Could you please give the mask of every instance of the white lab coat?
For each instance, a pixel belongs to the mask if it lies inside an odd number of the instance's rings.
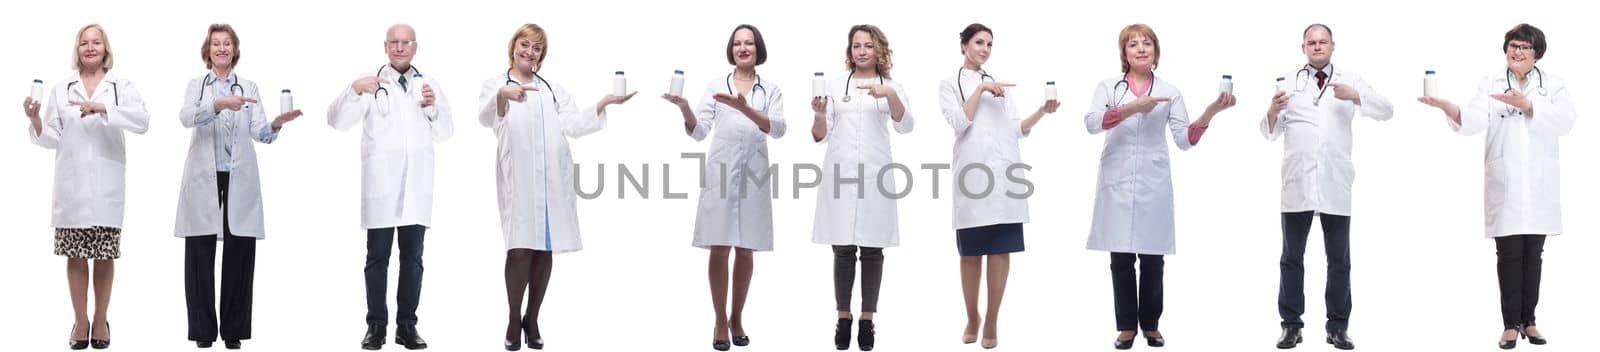
[[[1113,252],[1158,255],[1175,255],[1174,195],[1166,136],[1170,133],[1174,144],[1182,151],[1190,148],[1188,116],[1183,98],[1176,87],[1158,77],[1149,96],[1171,98],[1169,102],[1159,103],[1148,113],[1127,113],[1119,124],[1108,131],[1102,128],[1104,114],[1113,107],[1136,99],[1135,94],[1124,85],[1124,89],[1116,89],[1122,75],[1099,82],[1084,120],[1089,134],[1107,133],[1100,160],[1093,219],[1087,249]],[[1120,92],[1122,97],[1111,97]]]
[[[1527,89],[1518,88],[1532,102],[1533,116],[1523,115],[1520,110],[1489,97],[1513,86],[1503,74],[1484,77],[1469,104],[1461,107],[1461,124],[1450,123],[1458,132],[1467,136],[1487,131],[1485,147],[1485,234],[1490,237],[1530,234],[1558,235],[1562,233],[1560,197],[1559,137],[1564,136],[1571,130],[1576,119],[1574,102],[1562,79],[1544,74],[1541,69],[1529,74]],[[1541,78],[1545,94],[1539,90]]]
[[[564,88],[539,81],[517,84],[537,86],[539,91],[528,91],[523,102],[510,101],[504,116],[498,114],[497,98],[500,89],[508,85],[509,74],[499,74],[485,81],[481,87],[478,119],[482,125],[493,129],[497,138],[497,162],[496,175],[501,223],[507,249],[520,248],[563,253],[582,249],[576,205],[574,166],[567,139],[580,137],[601,130],[607,122],[604,115],[597,115],[593,105],[578,105]]]
[[[90,228],[96,226],[121,228],[124,219],[125,197],[126,148],[124,131],[143,135],[148,129],[150,117],[138,92],[132,83],[108,72],[90,97],[76,72],[54,86],[46,103],[42,101],[41,130],[37,135],[29,124],[26,128],[32,143],[56,151],[51,226],[55,228]],[[69,103],[76,101],[90,101],[106,105],[106,113],[82,117],[78,107]]]
[[[1027,200],[1010,197],[1007,193],[1021,194],[1027,191],[1026,185],[1010,181],[1006,174],[1011,165],[1021,163],[1019,139],[1026,136],[1021,130],[1021,121],[1011,96],[996,97],[988,93],[981,95],[975,116],[969,121],[962,107],[964,97],[969,97],[981,82],[985,81],[980,73],[962,68],[958,75],[942,80],[940,86],[940,104],[943,115],[954,131],[956,139],[954,144],[952,172],[953,224],[955,230],[1007,223],[1025,223],[1029,221]],[[962,169],[972,164],[983,164],[992,172],[993,178],[976,167],[965,178],[961,178]],[[992,191],[985,197],[969,197],[961,191],[962,183],[975,196],[993,186]],[[1020,170],[1013,174],[1021,176]]]
[[[900,83],[885,78],[881,83],[893,89],[906,109],[900,121],[893,122],[888,98],[876,99],[855,87],[863,84],[879,84],[879,79],[851,79],[847,86],[844,80],[828,81],[829,99],[825,113],[827,133],[819,143],[827,143],[813,227],[813,243],[830,245],[851,245],[881,248],[899,246],[896,201],[885,194],[901,191],[894,179],[895,172],[891,171],[880,179],[879,175],[892,161],[889,128],[891,124],[896,132],[903,134],[910,133],[914,126],[909,99]],[[851,102],[841,101],[848,90]],[[841,77],[849,77],[850,73],[844,73]]]
[[[738,110],[715,101],[712,96],[717,93],[731,93],[728,79],[718,79],[707,84],[700,101],[693,109],[698,123],[689,135],[697,141],[705,139],[717,127],[701,172],[705,181],[701,189],[693,241],[694,247],[729,246],[760,251],[773,250],[772,191],[767,138],[781,138],[787,129],[783,115],[782,94],[776,84],[758,77],[756,86],[743,93],[751,107],[764,112],[770,121],[770,131],[763,133],[756,124]]]
[[[1304,91],[1297,93],[1290,91],[1291,96],[1287,108],[1280,112],[1275,126],[1269,126],[1265,116],[1260,123],[1260,130],[1269,142],[1284,137],[1284,153],[1281,171],[1282,176],[1281,211],[1285,213],[1310,211],[1350,217],[1355,170],[1352,160],[1352,123],[1357,113],[1379,121],[1389,120],[1393,115],[1393,107],[1389,100],[1380,95],[1359,76],[1336,65],[1324,68],[1333,71],[1328,82],[1347,84],[1358,91],[1362,105],[1357,105],[1350,101],[1337,99],[1330,84],[1323,96],[1319,107],[1314,104],[1319,93],[1315,78],[1294,81],[1295,86],[1305,85]],[[1293,80],[1298,69],[1284,76]]]
[[[215,111],[215,100],[220,98],[213,87],[205,84],[211,73],[188,82],[179,119],[184,127],[192,130],[190,144],[180,187],[174,235],[181,237],[216,235],[221,241],[224,228],[222,207],[218,199],[217,156],[216,145],[219,119],[231,120],[238,127],[225,139],[234,140],[232,152],[235,164],[229,173],[227,227],[234,235],[261,239],[265,238],[261,177],[252,140],[267,144],[273,142],[277,137],[261,103],[251,103],[239,110]],[[260,101],[259,88],[253,81],[235,78],[247,97]]]
[[[434,143],[446,140],[453,135],[453,125],[449,103],[445,93],[436,80],[424,76],[413,66],[407,74],[409,90],[401,88],[398,81],[399,73],[386,65],[378,71],[365,73],[362,77],[378,76],[391,82],[380,85],[388,92],[388,114],[384,114],[378,106],[384,93],[358,94],[346,83],[341,94],[329,105],[328,125],[345,132],[358,123],[363,123],[362,146],[362,227],[368,229],[415,225],[430,226],[434,177]],[[426,108],[420,107],[423,84],[431,85],[436,97],[435,105]]]

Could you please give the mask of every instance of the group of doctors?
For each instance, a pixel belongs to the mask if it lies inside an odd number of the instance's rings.
[[[1198,145],[1214,117],[1237,103],[1231,92],[1220,92],[1194,121],[1177,87],[1155,76],[1162,51],[1154,29],[1137,23],[1123,28],[1117,39],[1121,73],[1098,83],[1083,122],[1089,134],[1105,134],[1087,248],[1110,253],[1117,349],[1129,349],[1140,332],[1152,348],[1166,343],[1158,328],[1163,305],[1163,256],[1175,254],[1174,196],[1167,138],[1182,151]],[[200,51],[207,73],[189,81],[179,119],[192,133],[179,198],[175,235],[185,238],[184,271],[189,340],[208,348],[220,337],[231,350],[250,337],[255,241],[265,238],[261,178],[253,143],[269,144],[303,112],[294,109],[268,118],[257,84],[238,76],[240,38],[230,25],[210,25]],[[508,69],[483,81],[477,119],[498,138],[496,173],[503,235],[508,312],[505,349],[544,348],[537,317],[551,277],[552,254],[581,250],[570,140],[604,129],[608,106],[626,103],[635,93],[607,95],[591,105],[579,105],[567,91],[540,76],[549,38],[539,25],[518,26],[507,44]],[[400,255],[395,342],[410,350],[428,347],[417,330],[424,236],[431,223],[435,144],[454,133],[450,104],[436,80],[411,65],[417,48],[416,31],[403,24],[388,29],[384,44],[389,62],[349,83],[328,108],[328,124],[341,131],[362,125],[362,226],[368,235],[365,271],[368,310],[362,348],[381,350],[389,331],[387,271],[397,238]],[[1558,139],[1570,131],[1576,114],[1564,81],[1534,66],[1547,50],[1543,31],[1523,23],[1506,32],[1502,48],[1508,68],[1484,78],[1466,107],[1429,95],[1417,100],[1442,111],[1452,129],[1467,136],[1485,132],[1485,233],[1496,241],[1504,329],[1498,347],[1512,349],[1519,338],[1545,343],[1534,322],[1544,238],[1561,233]],[[47,100],[24,99],[30,140],[56,153],[52,223],[56,255],[66,256],[74,319],[69,348],[109,348],[111,330],[106,318],[124,211],[125,134],[147,132],[151,117],[133,83],[110,74],[113,62],[109,39],[98,24],[79,29],[74,52],[75,73],[54,86]],[[1301,48],[1308,61],[1296,69],[1296,85],[1276,92],[1259,128],[1268,141],[1283,139],[1279,313],[1282,331],[1275,347],[1292,348],[1302,341],[1304,252],[1312,222],[1320,216],[1328,262],[1326,342],[1341,350],[1355,348],[1349,335],[1352,123],[1356,114],[1387,121],[1394,106],[1355,73],[1331,64],[1335,45],[1330,27],[1315,23],[1304,30]],[[696,103],[672,92],[661,96],[682,113],[683,133],[697,141],[711,138],[691,244],[709,250],[708,279],[715,313],[713,349],[750,345],[742,317],[754,270],[754,252],[773,250],[771,185],[740,180],[770,178],[767,141],[786,133],[781,90],[755,72],[768,58],[765,39],[754,25],[739,25],[730,34],[724,53],[733,71],[708,83]],[[824,170],[841,176],[891,165],[890,132],[911,133],[914,123],[906,90],[891,77],[893,51],[881,28],[858,24],[847,32],[843,79],[825,84],[828,94],[811,98],[813,142],[825,143]],[[836,321],[834,348],[872,350],[885,249],[899,245],[896,200],[876,190],[898,188],[870,176],[853,183],[826,176],[817,196],[812,242],[832,246]],[[953,171],[979,165],[998,171],[1022,162],[1019,141],[1061,104],[1052,97],[1023,117],[1005,84],[983,68],[993,51],[993,29],[974,22],[959,33],[962,67],[939,85],[939,109],[954,133]],[[997,319],[1010,267],[1010,254],[1024,251],[1023,225],[1030,219],[1022,188],[971,195],[990,181],[959,172],[952,213],[967,320],[961,342],[998,346]],[[213,291],[217,242],[224,246],[220,303]],[[861,284],[859,317],[851,311],[857,273]],[[980,282],[987,276],[986,311],[978,311]],[[96,298],[92,320],[86,303],[91,280]]]

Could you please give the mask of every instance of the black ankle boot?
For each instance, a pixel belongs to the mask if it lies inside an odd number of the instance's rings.
[[[836,325],[836,329],[834,339],[836,350],[847,350],[851,340],[851,328],[852,322],[851,318],[838,318]]]
[[[861,351],[873,351],[875,340],[875,326],[872,320],[861,320],[859,326],[858,341],[858,345]]]
[[[424,339],[419,334],[415,325],[399,325],[396,330],[395,342],[403,346],[409,350],[413,350],[426,349],[428,346]]]
[[[366,332],[362,341],[361,346],[364,350],[378,350],[382,348],[386,337],[386,326],[378,324],[369,324],[369,328]]]

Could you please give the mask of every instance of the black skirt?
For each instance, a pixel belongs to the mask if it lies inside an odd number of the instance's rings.
[[[1024,232],[1022,223],[1008,223],[961,229],[957,229],[957,243],[958,251],[961,256],[976,256],[1011,253],[1024,251]]]

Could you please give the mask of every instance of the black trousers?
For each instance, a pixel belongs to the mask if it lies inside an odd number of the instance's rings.
[[[251,338],[252,295],[256,248],[256,239],[251,237],[234,236],[227,221],[228,208],[226,200],[229,181],[228,173],[218,172],[218,195],[223,212],[223,248],[220,314],[220,334],[223,340],[243,340]],[[192,341],[215,341],[219,335],[218,312],[215,291],[215,266],[218,235],[186,237],[184,266],[185,298],[187,307],[188,339]]]
[[[1503,323],[1506,329],[1512,329],[1522,326],[1535,325],[1535,308],[1538,302],[1542,260],[1541,256],[1546,235],[1515,235],[1495,238],[1497,259],[1497,267]]]
[[[1160,255],[1150,255],[1114,252],[1110,254],[1116,321],[1116,326],[1119,331],[1130,331],[1139,328],[1148,331],[1157,331],[1159,327],[1159,319],[1163,310],[1163,283],[1164,257]],[[1136,279],[1134,265],[1135,261],[1139,262],[1138,274]]]
[[[1349,226],[1351,217],[1320,213],[1327,264],[1325,300],[1328,321],[1325,327],[1327,331],[1346,331],[1352,307],[1350,271],[1351,267]],[[1282,327],[1304,328],[1304,322],[1300,319],[1305,310],[1304,279],[1304,255],[1313,217],[1315,212],[1281,213],[1283,238],[1283,246],[1280,261],[1280,287],[1278,304]]]
[[[399,280],[396,295],[398,306],[396,322],[399,325],[417,325],[416,312],[420,298],[421,285],[424,268],[422,260],[424,235],[426,227],[419,225],[409,225],[396,228],[369,229],[367,236],[367,252],[364,271],[367,303],[368,309],[366,320],[369,325],[388,325],[387,288],[387,276],[391,253],[395,243],[396,232],[398,232],[400,253],[400,263]]]
[[[855,280],[857,253],[859,247],[861,268],[862,303],[861,312],[877,312],[877,306],[883,271],[883,248],[867,247],[860,247],[852,245],[836,245],[832,246],[834,254],[834,281],[836,300],[836,311],[850,312],[852,290]]]

